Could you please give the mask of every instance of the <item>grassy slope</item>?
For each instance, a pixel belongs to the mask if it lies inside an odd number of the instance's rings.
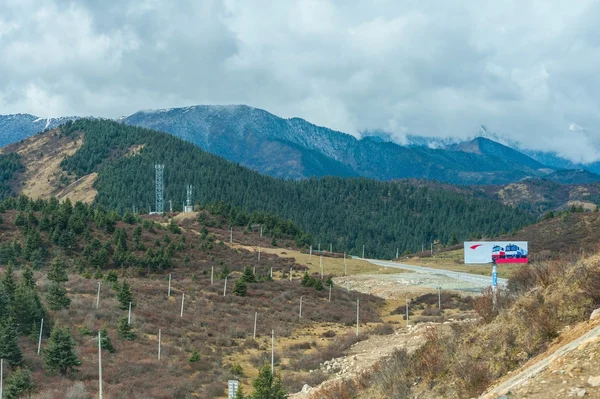
[[[257,274],[265,274],[273,266],[276,279],[292,265],[298,271],[303,268],[292,260],[264,254],[259,264],[254,253],[217,244],[209,251],[199,250],[199,227],[195,222],[185,221],[186,249],[176,253],[174,260],[172,298],[167,298],[167,272],[145,276],[136,269],[123,270],[118,273],[131,284],[135,299],[133,325],[138,338],[131,342],[117,338],[116,327],[119,317],[127,315],[119,307],[109,283],[102,285],[100,310],[94,309],[97,281],[73,274],[66,286],[73,301],[69,310],[51,313],[56,322],[73,327],[72,332],[82,364],[79,372],[66,378],[48,375],[42,371],[40,360],[35,355],[36,341],[25,338],[21,340],[28,365],[34,369],[34,381],[49,397],[62,398],[69,388],[76,392],[75,381],[82,381],[89,393],[97,390],[97,349],[93,336],[82,335],[76,328],[86,325],[94,334],[100,327],[107,327],[118,352],[104,355],[104,390],[107,395],[123,394],[128,398],[140,393],[157,398],[183,397],[192,391],[202,397],[223,397],[227,379],[233,377],[230,371],[232,361],[254,358],[253,367],[261,365],[260,355],[269,352],[268,335],[273,327],[277,336],[287,338],[277,341],[276,350],[283,365],[305,353],[318,352],[332,339],[318,339],[317,347],[289,349],[296,341],[295,330],[327,322],[341,335],[350,330],[355,318],[355,300],[360,297],[364,323],[379,321],[378,308],[383,301],[369,296],[334,288],[332,303],[327,302],[327,292],[301,287],[299,283],[301,273],[297,273],[294,281],[283,280],[249,285],[247,298],[231,296],[233,282],[243,266],[257,266]],[[17,212],[8,211],[3,214],[4,223],[0,227],[0,234],[4,240],[22,240],[21,233],[12,225]],[[224,281],[217,279],[210,285],[210,266],[220,271],[222,262],[232,270],[227,297],[222,297]],[[300,371],[283,370],[284,379],[294,389],[305,381],[313,383],[315,376],[309,376],[308,370]],[[142,240],[147,247],[152,247],[156,239],[163,240],[166,233],[175,241],[178,236],[157,229],[154,233],[144,230]],[[38,288],[42,298],[48,286],[44,272],[37,272]],[[163,348],[161,363],[156,360],[158,328],[162,328]],[[256,342],[251,339],[254,311],[259,312],[258,338]],[[200,351],[202,361],[190,364],[187,359],[194,348]],[[297,303],[301,294],[305,298],[302,321],[297,319]],[[79,248],[64,255],[70,264],[81,255]],[[112,238],[104,233],[92,230],[92,235],[104,242]],[[184,318],[179,317],[182,292],[186,293]],[[125,227],[131,240],[133,226],[119,222],[118,228]],[[254,372],[246,361],[244,371],[251,377]],[[224,235],[227,231],[210,229],[213,234]],[[184,266],[185,255],[190,258],[189,267]],[[41,239],[47,244],[49,239],[44,232]],[[241,378],[242,382],[248,384],[249,378]],[[236,236],[247,236],[236,230]]]

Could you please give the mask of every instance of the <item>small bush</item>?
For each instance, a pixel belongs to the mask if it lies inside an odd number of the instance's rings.
[[[188,361],[191,363],[198,362],[202,359],[198,350],[194,349],[190,355],[188,359]]]
[[[389,335],[394,333],[394,328],[392,324],[388,323],[384,323],[377,326],[372,330],[372,333],[378,335]]]

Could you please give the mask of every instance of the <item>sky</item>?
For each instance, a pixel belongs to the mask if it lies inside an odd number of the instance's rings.
[[[284,117],[302,117],[310,122],[359,136],[362,132],[379,130],[391,133],[401,143],[407,134],[441,137],[473,137],[481,126],[522,147],[555,152],[579,163],[600,160],[600,29],[600,2],[593,0],[564,1],[518,0],[488,1],[430,0],[85,0],[1,0],[0,5],[0,114],[29,113],[42,117],[75,115],[82,116],[120,117],[144,109],[168,108],[201,104],[248,104]]]

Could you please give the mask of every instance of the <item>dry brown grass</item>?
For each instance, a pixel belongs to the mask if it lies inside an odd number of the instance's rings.
[[[399,272],[396,269],[377,266],[361,259],[353,258],[347,258],[345,267],[344,264],[343,254],[332,254],[332,256],[326,252],[322,258],[323,264],[323,270],[326,275],[342,276],[347,272],[348,275],[366,274],[391,274]],[[261,253],[273,254],[279,257],[293,259],[297,263],[306,266],[311,273],[321,273],[320,260],[320,255],[313,253],[312,257],[308,252],[292,248],[261,247]],[[232,245],[228,244],[234,248],[242,248],[255,252],[258,256],[258,246],[250,246],[233,243]]]

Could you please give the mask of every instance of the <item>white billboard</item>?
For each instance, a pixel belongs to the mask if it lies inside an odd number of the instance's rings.
[[[464,264],[479,264],[494,263],[498,264],[515,263],[528,263],[528,242],[524,241],[470,241],[464,243]]]

